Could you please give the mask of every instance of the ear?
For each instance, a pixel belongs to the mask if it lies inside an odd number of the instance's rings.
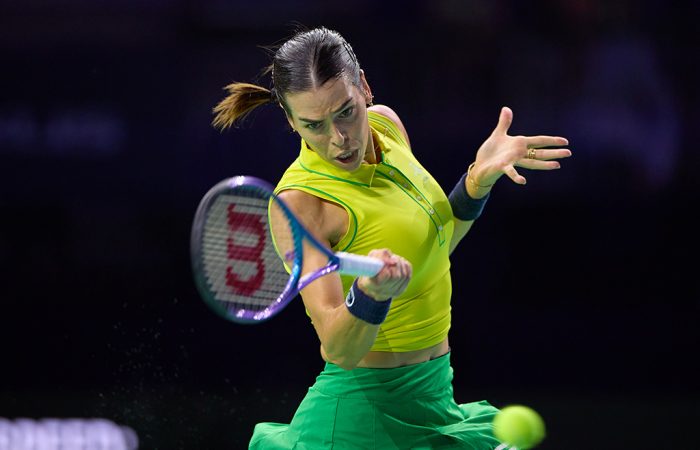
[[[364,71],[360,68],[360,87],[363,92],[364,95],[368,104],[372,103],[373,96],[372,93],[371,89],[366,79]]]

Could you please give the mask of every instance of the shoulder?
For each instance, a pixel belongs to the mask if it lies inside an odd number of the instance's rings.
[[[405,138],[410,148],[410,141],[406,129],[398,115],[394,110],[389,107],[385,105],[374,105],[370,107],[369,106],[368,110],[381,115],[387,118],[393,122],[401,132]]]
[[[344,232],[342,227],[344,222],[339,214],[343,211],[341,209],[329,207],[329,203],[321,198],[300,190],[291,188],[282,191],[277,195],[289,208],[294,215],[304,228],[320,241],[332,246]]]
[[[385,105],[378,104],[368,107],[368,110],[373,112],[384,116],[388,118],[397,124],[403,126],[401,121],[397,113],[391,108]]]
[[[278,197],[288,206],[297,217],[304,215],[314,216],[318,214],[322,208],[323,204],[322,200],[318,197],[297,189],[286,189],[278,193]]]

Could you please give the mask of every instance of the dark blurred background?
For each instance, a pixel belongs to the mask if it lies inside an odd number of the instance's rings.
[[[558,172],[529,172],[526,188],[503,180],[496,186],[486,212],[455,254],[452,341],[457,401],[489,400],[496,406],[523,402],[542,412],[549,429],[541,449],[693,448],[700,409],[697,369],[700,307],[696,213],[700,189],[697,172],[698,85],[697,2],[566,0],[531,2],[495,0],[376,1],[72,0],[0,1],[0,302],[0,417],[104,417],[136,429],[144,449],[245,449],[255,422],[288,420],[322,366],[315,334],[299,301],[268,323],[246,327],[226,322],[207,309],[195,291],[189,264],[189,227],[199,200],[210,186],[229,175],[252,174],[275,182],[299,150],[279,108],[267,107],[254,114],[244,127],[222,134],[210,128],[211,109],[224,95],[222,87],[234,80],[270,83],[258,73],[270,61],[262,46],[278,43],[293,33],[295,23],[338,29],[353,46],[378,102],[391,106],[404,120],[416,154],[446,190],[450,190],[495,125],[502,104],[514,109],[513,134],[554,134],[569,137],[573,154]]]

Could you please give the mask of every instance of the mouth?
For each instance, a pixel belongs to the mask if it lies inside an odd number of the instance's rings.
[[[357,150],[349,150],[338,155],[335,159],[341,163],[344,164],[349,164],[355,161],[356,158],[359,153]]]

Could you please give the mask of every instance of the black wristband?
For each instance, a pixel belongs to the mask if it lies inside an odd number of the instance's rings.
[[[378,301],[367,295],[363,291],[357,287],[357,278],[351,287],[345,300],[345,304],[349,312],[359,319],[374,325],[379,325],[384,321],[388,313],[391,303],[391,299],[384,301]]]
[[[467,221],[476,220],[481,214],[487,201],[490,196],[490,192],[485,196],[480,199],[474,199],[469,196],[466,189],[465,182],[467,176],[466,172],[460,179],[449,195],[449,202],[452,208],[454,217],[460,220]]]

